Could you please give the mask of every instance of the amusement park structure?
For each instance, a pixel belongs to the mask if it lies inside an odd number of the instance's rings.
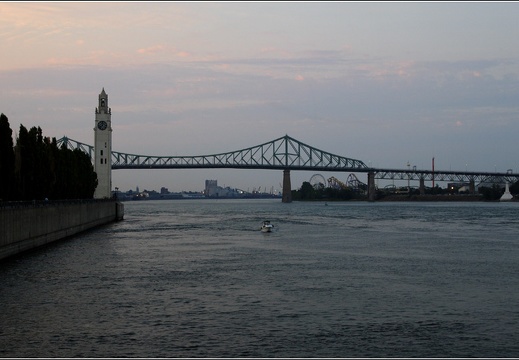
[[[345,183],[333,176],[330,177],[326,180],[324,176],[320,174],[315,174],[311,177],[309,182],[313,187],[317,189],[326,187],[326,183],[329,188],[340,189],[349,189],[354,191],[367,192],[367,184],[360,181],[354,173],[349,174]]]

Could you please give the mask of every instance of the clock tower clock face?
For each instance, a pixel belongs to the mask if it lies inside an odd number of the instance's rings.
[[[105,130],[107,127],[107,123],[104,121],[99,121],[98,124],[98,128],[101,130]]]

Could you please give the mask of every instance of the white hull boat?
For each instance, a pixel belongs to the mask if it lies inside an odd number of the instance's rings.
[[[261,232],[272,232],[273,227],[275,227],[269,222],[271,221],[264,221],[261,227]]]

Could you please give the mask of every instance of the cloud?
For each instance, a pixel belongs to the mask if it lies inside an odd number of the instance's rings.
[[[142,48],[137,50],[138,53],[141,54],[155,54],[161,52],[162,52],[165,50],[165,46],[163,45],[154,45],[147,48]]]
[[[172,151],[185,155],[235,150],[287,134],[326,151],[372,162],[376,166],[395,166],[430,158],[434,148],[439,164],[443,160],[456,161],[455,153],[466,159],[477,154],[483,159],[492,155],[481,154],[481,143],[503,145],[499,153],[516,153],[514,134],[518,134],[519,60],[516,48],[502,45],[517,35],[516,22],[511,13],[490,28],[486,11],[480,15],[486,22],[448,24],[439,4],[427,15],[428,25],[443,21],[452,36],[448,39],[438,37],[436,27],[421,28],[422,15],[402,5],[397,8],[371,4],[367,13],[363,4],[305,5],[199,3],[0,3],[0,39],[4,56],[0,65],[0,111],[6,113],[13,124],[40,125],[48,136],[67,135],[80,141],[91,142],[93,114],[99,92],[104,86],[109,95],[117,137],[113,137],[118,151],[139,152],[136,143],[150,155],[167,154]],[[464,25],[463,33],[471,36],[469,40],[454,30]],[[500,30],[503,22],[509,23],[506,33]],[[466,10],[447,15],[451,20]],[[471,19],[475,20],[479,14],[471,11]],[[473,31],[486,35],[475,38]],[[417,3],[412,9],[424,9]]]
[[[186,51],[179,51],[175,54],[179,57],[182,58],[186,58],[191,57],[192,54]]]

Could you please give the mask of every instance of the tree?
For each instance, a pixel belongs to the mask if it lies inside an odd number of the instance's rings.
[[[31,186],[35,181],[33,168],[34,162],[33,158],[35,150],[30,138],[31,136],[26,128],[21,123],[19,133],[16,143],[15,156],[15,174],[19,196],[19,200],[30,200],[32,196]]]
[[[64,145],[58,149],[56,138],[51,139],[43,136],[41,128],[32,127],[29,131],[21,124],[14,153],[14,166],[15,182],[18,189],[18,200],[41,200],[45,198],[58,199],[92,199],[97,183],[97,176],[88,155],[78,149],[70,150]]]
[[[491,201],[501,199],[499,198],[503,195],[504,191],[498,184],[493,184],[492,187],[479,187],[479,193],[482,194],[484,199],[487,200]]]
[[[337,189],[330,187],[329,187],[325,189],[325,191],[326,197],[332,199],[347,200],[351,200],[353,197],[353,192],[349,188],[345,188]]]
[[[301,200],[306,200],[315,199],[315,195],[316,196],[314,187],[312,186],[310,182],[303,182],[300,190]]]
[[[97,175],[94,171],[91,161],[88,155],[79,149],[75,149],[73,152],[75,159],[76,164],[78,165],[77,170],[78,171],[77,178],[78,179],[77,186],[75,190],[76,194],[81,198],[92,198],[94,194],[95,189],[98,183]]]
[[[510,193],[514,195],[519,194],[519,181],[518,181],[513,184],[509,186],[509,189]]]
[[[2,113],[0,116],[0,200],[8,201],[16,198],[15,190],[15,159],[12,134],[12,130],[7,117]]]

